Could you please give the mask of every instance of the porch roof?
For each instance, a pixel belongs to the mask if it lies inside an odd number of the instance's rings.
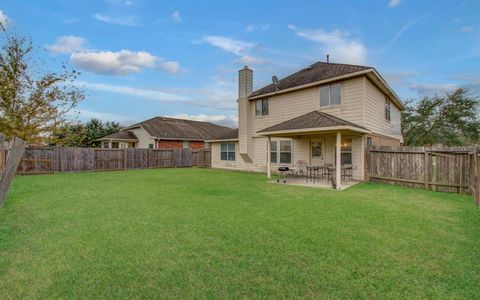
[[[360,133],[370,133],[370,130],[362,126],[356,124],[331,115],[317,110],[311,112],[263,129],[257,132],[262,135],[271,136],[277,135],[300,134],[309,134],[317,132],[349,131]]]
[[[96,141],[133,141],[131,142],[138,141],[138,140],[137,136],[132,132],[127,130],[123,130],[125,131],[120,131],[106,136],[95,140]]]

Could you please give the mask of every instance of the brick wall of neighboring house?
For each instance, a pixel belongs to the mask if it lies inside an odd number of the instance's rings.
[[[183,141],[175,140],[159,140],[161,141],[157,141],[157,148],[160,149],[182,149],[183,147]],[[204,142],[202,141],[189,141],[189,148],[194,151],[200,150],[204,149]]]

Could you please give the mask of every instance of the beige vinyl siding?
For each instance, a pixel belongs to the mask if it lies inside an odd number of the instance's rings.
[[[261,165],[249,163],[245,163],[241,157],[239,153],[239,143],[235,141],[235,161],[231,161],[221,160],[221,142],[211,142],[211,152],[212,158],[211,156],[212,161],[211,162],[212,168],[226,169],[241,170],[249,171],[266,172],[266,164],[264,163]]]
[[[324,112],[358,124],[362,125],[364,121],[363,113],[364,87],[365,76],[340,82],[342,85],[342,101],[341,105],[329,108],[320,107],[320,87],[315,87],[283,94],[276,96],[269,97],[269,114],[265,116],[255,116],[255,105],[254,101],[250,101],[249,112],[251,125],[249,129],[249,136],[256,136],[258,131],[267,127],[275,125],[282,122],[315,110],[320,110]]]
[[[366,85],[366,121],[365,125],[374,133],[382,134],[394,137],[402,141],[401,128],[401,117],[399,108],[391,101],[391,119],[389,122],[385,117],[385,106],[386,96],[369,80],[367,80]]]
[[[267,166],[267,138],[253,138],[254,150],[254,163],[245,163],[240,156],[238,152],[238,143],[236,143],[236,161],[222,161],[220,158],[220,151],[221,143],[217,142],[211,144],[212,158],[212,168],[231,169],[259,172],[266,172]],[[285,138],[272,138],[272,141],[292,140],[292,161],[291,166],[296,165],[299,160],[303,160],[310,165],[310,138],[321,138],[324,143],[324,162],[329,163],[334,165],[336,136],[332,135],[327,136],[311,136],[291,139]],[[363,180],[363,157],[364,155],[362,143],[362,137],[345,135],[344,138],[352,138],[352,157],[353,179],[358,180]],[[277,167],[284,164],[271,163],[272,172],[276,174]]]
[[[139,128],[131,129],[128,130],[132,132],[137,136],[138,140],[138,143],[136,144],[136,148],[149,148],[149,144],[153,144],[155,148],[156,145],[155,140],[155,139],[150,136],[147,131],[140,127]]]

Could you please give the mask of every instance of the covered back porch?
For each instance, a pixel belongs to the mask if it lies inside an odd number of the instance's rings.
[[[279,182],[296,185],[319,187],[333,187],[337,189],[342,189],[350,186],[364,179],[365,134],[371,133],[368,129],[321,112],[316,111],[311,113],[279,124],[258,132],[267,138],[267,175],[270,180],[273,172],[281,174]],[[291,155],[289,164],[281,157],[284,150],[282,140],[291,140]],[[288,171],[282,171],[282,167],[288,167]]]

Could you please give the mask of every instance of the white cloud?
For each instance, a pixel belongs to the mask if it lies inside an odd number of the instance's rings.
[[[136,121],[136,119],[132,118],[133,117],[118,114],[103,112],[94,111],[82,109],[77,109],[69,112],[69,116],[73,118],[80,117],[78,118],[84,121],[87,121],[91,119],[99,119],[103,121],[113,121],[118,122],[122,124],[131,123],[132,121]]]
[[[473,27],[469,26],[464,26],[459,29],[460,32],[468,33],[466,32],[471,32],[473,31]]]
[[[452,92],[459,88],[459,85],[454,83],[411,83],[407,86],[412,90],[416,91],[419,96],[428,96],[441,95],[443,94]]]
[[[288,25],[288,28],[295,32],[299,37],[316,42],[320,44],[323,52],[330,55],[333,60],[344,63],[363,64],[366,62],[367,54],[367,50],[361,41],[349,38],[349,32],[336,29],[328,31],[322,29],[306,30],[302,30],[293,25]]]
[[[154,90],[146,89],[142,89],[128,86],[120,85],[112,85],[108,84],[87,82],[81,81],[77,81],[75,84],[76,86],[83,87],[88,90],[94,90],[125,95],[139,97],[144,99],[157,101],[162,102],[177,102],[184,103],[190,101],[188,97],[173,93]]]
[[[0,24],[1,24],[5,27],[7,26],[9,22],[9,18],[7,16],[4,11],[0,10]]]
[[[235,62],[240,63],[245,65],[256,64],[262,64],[266,62],[261,59],[257,58],[250,54],[251,50],[255,47],[255,44],[250,42],[245,41],[221,36],[207,36],[203,38],[203,41],[208,43],[213,46],[235,55],[239,57]]]
[[[174,21],[178,23],[182,22],[182,19],[179,11],[174,11],[171,15],[171,16],[173,20]]]
[[[119,75],[124,75],[140,71],[144,68],[154,68],[172,74],[178,74],[186,71],[181,66],[179,62],[173,61],[167,61],[148,52],[142,51],[136,52],[128,50],[122,50],[117,52],[107,51],[96,51],[85,49],[84,46],[88,41],[81,37],[70,35],[72,36],[62,36],[58,38],[54,44],[45,46],[47,50],[53,53],[64,54],[71,54],[70,58],[73,65],[85,70],[100,74]]]
[[[253,43],[231,38],[219,36],[206,36],[202,40],[213,46],[221,49],[227,52],[229,52],[239,56],[243,54],[255,46]]]
[[[182,68],[179,62],[173,61],[164,61],[166,62],[161,62],[157,67],[157,69],[167,72],[171,74],[179,74],[185,72],[185,69]]]
[[[236,61],[238,62],[245,65],[253,65],[264,64],[265,62],[264,60],[257,58],[254,57],[249,55],[243,55]]]
[[[168,117],[198,121],[215,123],[216,124],[230,127],[232,128],[236,128],[238,123],[238,119],[236,115],[211,115],[201,114],[197,115],[183,114],[178,114],[174,115],[166,116]]]
[[[206,87],[187,89],[172,89],[156,90],[140,88],[122,85],[116,85],[92,82],[78,81],[74,83],[77,87],[85,89],[117,94],[127,96],[131,96],[142,99],[167,103],[175,103],[187,105],[214,108],[218,110],[224,110],[231,111],[236,109],[237,105],[235,100],[236,98],[235,81],[231,82],[214,80],[214,83]]]
[[[158,59],[159,58],[145,51],[134,52],[127,50],[123,50],[116,52],[109,51],[89,52],[77,52],[71,54],[71,60],[74,65],[80,68],[96,73],[102,74],[125,75],[129,73],[137,72],[144,68],[152,68]]]
[[[388,2],[388,6],[389,8],[393,8],[399,5],[401,1],[402,0],[389,0]]]
[[[93,16],[96,20],[97,20],[102,22],[116,25],[131,26],[140,26],[140,24],[136,19],[134,16],[128,16],[114,17],[98,13]]]
[[[47,45],[46,48],[49,51],[54,53],[65,54],[69,54],[82,49],[83,47],[87,42],[87,40],[81,37],[70,35],[68,36],[62,36],[58,38],[57,38],[55,43],[51,45]]]

